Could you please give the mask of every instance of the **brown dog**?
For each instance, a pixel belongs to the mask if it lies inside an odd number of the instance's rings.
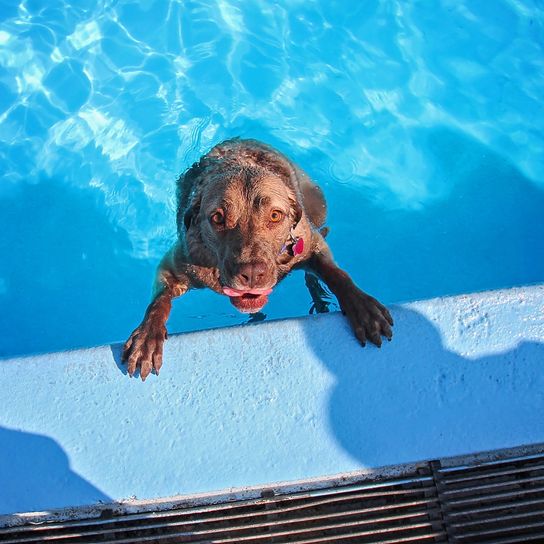
[[[162,364],[163,343],[167,335],[165,324],[169,315],[173,298],[184,294],[191,288],[208,287],[229,297],[232,304],[242,312],[255,313],[262,309],[275,285],[293,269],[302,268],[322,279],[336,296],[359,341],[364,345],[367,339],[380,347],[382,335],[391,340],[393,321],[387,309],[375,299],[358,289],[347,273],[338,268],[320,230],[325,221],[326,207],[322,191],[297,166],[276,150],[258,141],[233,139],[217,145],[178,179],[178,206],[177,219],[178,241],[162,260],[158,270],[154,296],[139,327],[134,330],[124,346],[123,360],[128,362],[128,373],[132,376],[138,367],[143,381],[153,369],[158,374]]]

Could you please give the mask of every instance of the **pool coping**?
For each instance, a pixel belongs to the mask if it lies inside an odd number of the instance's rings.
[[[53,448],[64,469],[60,476],[80,474],[100,487],[111,500],[86,500],[93,492],[78,497],[79,504],[13,510],[0,516],[0,526],[95,516],[111,511],[128,513],[260,496],[263,488],[284,491],[310,489],[361,478],[392,474],[411,463],[495,450],[544,442],[544,425],[537,420],[525,422],[520,432],[516,417],[525,417],[538,401],[544,406],[538,383],[540,370],[537,359],[544,344],[544,284],[416,302],[391,308],[396,321],[396,339],[381,349],[361,349],[353,339],[343,317],[337,313],[171,336],[165,354],[171,362],[159,378],[153,376],[145,383],[123,376],[119,345],[7,360],[0,364],[0,386],[7,404],[0,421],[11,432],[39,436],[39,444]],[[127,498],[127,472],[95,462],[97,449],[92,432],[102,433],[99,444],[105,449],[122,446],[130,452],[140,436],[130,432],[130,423],[114,417],[117,402],[125,396],[145,407],[173,408],[162,430],[154,427],[163,420],[150,419],[145,426],[150,440],[163,445],[172,434],[183,432],[190,419],[180,420],[188,409],[200,419],[195,436],[201,432],[199,425],[223,428],[224,421],[215,412],[237,411],[237,419],[226,428],[225,434],[245,432],[247,446],[228,443],[229,436],[206,435],[202,449],[196,444],[168,450],[157,459],[169,476],[187,480],[186,489],[174,494],[169,480],[156,484],[150,479],[134,480],[140,499]],[[392,400],[413,383],[425,376],[424,371],[436,373],[420,390],[408,391],[400,401],[408,402],[416,393],[433,401],[425,406],[411,405],[413,423],[427,417],[430,429],[420,442],[408,443],[400,435],[398,452],[384,449],[362,455],[361,444],[344,433],[353,430],[354,420],[345,425],[334,421],[334,411],[342,400],[335,396],[339,389],[350,392],[351,381],[374,400],[370,405],[387,424],[404,415],[393,406],[383,406],[381,394],[392,388]],[[465,442],[459,439],[467,413],[459,415],[446,411],[451,439],[440,435],[440,425],[428,412],[435,401],[455,410],[467,399],[487,415],[489,404],[480,404],[480,393],[507,395],[495,400],[514,412],[504,421],[489,417],[482,422],[503,427],[482,429],[483,437],[474,432]],[[102,411],[109,416],[105,422],[91,422],[89,430],[73,426],[67,407],[86,417]],[[46,368],[47,383],[43,391],[37,391],[33,371]],[[211,382],[210,359],[197,350],[202,345],[211,356],[221,377]],[[37,413],[19,400],[33,390]],[[179,467],[172,469],[171,462],[181,450],[194,457],[177,461]],[[253,434],[260,434],[274,452],[258,447]],[[213,459],[200,459],[216,446],[219,441],[226,449],[213,453]],[[171,360],[185,357],[190,370],[174,366]],[[267,395],[270,387],[277,385],[282,403]],[[226,352],[238,355],[239,360],[216,362]],[[422,355],[436,360],[417,371]],[[295,445],[292,449],[283,443],[285,429]],[[200,377],[187,386],[188,372],[196,372]],[[231,471],[239,466],[239,455],[246,464],[242,473]],[[263,352],[272,354],[266,361],[254,361]],[[245,428],[258,417],[254,433]],[[229,487],[229,471],[239,479]],[[32,505],[32,498],[25,497],[19,504]],[[302,461],[292,454],[305,449]],[[191,360],[186,358],[188,348],[195,350]],[[462,369],[467,382],[457,380]],[[152,446],[144,453],[152,455],[157,453]],[[203,388],[201,380],[217,390]],[[377,444],[388,441],[385,432]],[[125,444],[118,444],[119,436],[125,436]],[[279,432],[269,430],[277,423]],[[391,365],[401,378],[391,373]]]

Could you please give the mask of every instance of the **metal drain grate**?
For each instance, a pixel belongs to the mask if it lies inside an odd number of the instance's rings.
[[[150,504],[142,510],[157,507],[161,510],[128,513],[127,506],[102,507],[100,517],[50,521],[37,518],[23,525],[0,528],[0,543],[43,543],[204,543],[239,544],[290,543],[307,544],[449,542],[483,543],[544,542],[544,444],[527,448],[392,467],[347,477],[260,490],[260,497],[255,497],[255,491],[240,493],[234,501],[233,495],[209,497],[205,499],[187,499],[167,507]]]
[[[462,543],[506,543],[539,541],[544,543],[544,454],[506,459],[474,466],[451,466],[446,464],[432,463],[445,521],[450,541]]]

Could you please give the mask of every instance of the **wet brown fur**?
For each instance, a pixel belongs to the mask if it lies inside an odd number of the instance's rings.
[[[367,339],[381,346],[381,335],[391,338],[392,319],[387,309],[374,299],[357,288],[349,276],[337,266],[320,230],[326,219],[326,205],[322,192],[303,171],[275,149],[255,140],[232,139],[219,144],[179,177],[177,191],[178,202],[177,219],[178,241],[162,260],[158,270],[154,296],[139,327],[133,332],[125,344],[123,359],[127,361],[130,376],[138,369],[143,380],[154,370],[158,374],[162,364],[162,346],[167,335],[165,324],[171,308],[171,300],[193,288],[208,287],[221,294],[224,286],[242,290],[247,284],[246,270],[257,271],[251,280],[251,288],[271,288],[294,268],[303,268],[321,278],[338,298],[342,311],[346,314],[359,341],[364,345]],[[304,251],[298,256],[282,249],[292,235],[304,238]],[[210,218],[216,210],[223,210],[225,219],[224,225],[216,226]],[[270,222],[271,209],[284,212],[284,218],[278,223]]]

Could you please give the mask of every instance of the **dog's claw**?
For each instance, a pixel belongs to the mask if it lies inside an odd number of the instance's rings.
[[[162,365],[162,353],[164,340],[166,337],[166,330],[164,326],[156,328],[150,325],[144,323],[137,328],[131,335],[125,344],[123,352],[122,360],[127,362],[127,372],[132,378],[139,367],[141,380],[145,381],[149,374],[154,370],[157,376]]]
[[[392,317],[387,309],[375,299],[356,288],[353,288],[338,297],[343,314],[347,317],[353,329],[355,336],[364,347],[368,339],[379,348],[382,344],[382,336],[386,337],[390,341],[392,337],[392,331],[391,327],[393,323]]]
[[[153,353],[152,359],[153,361],[153,367],[154,371],[157,376],[159,375],[159,372],[162,366],[162,351],[158,352]]]
[[[388,320],[388,322],[384,324],[383,325],[384,336],[388,339],[386,340],[391,341],[392,337],[392,332],[391,327]]]
[[[381,348],[382,342],[380,335],[378,333],[374,333],[370,336],[370,340],[379,348]]]

